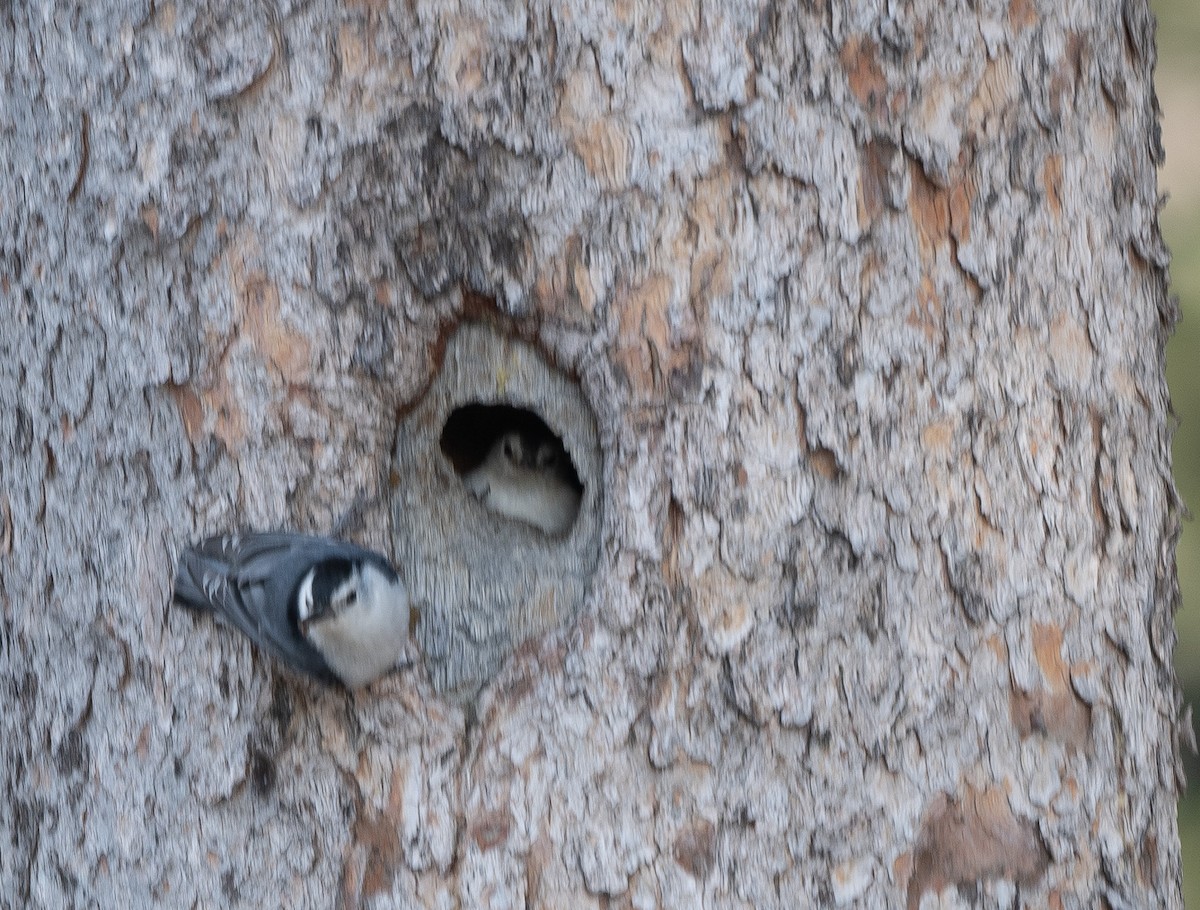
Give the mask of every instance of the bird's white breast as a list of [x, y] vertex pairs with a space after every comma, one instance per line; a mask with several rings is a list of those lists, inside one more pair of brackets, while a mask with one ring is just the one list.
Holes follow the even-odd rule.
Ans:
[[464, 485], [490, 509], [504, 516], [527, 523], [551, 535], [561, 534], [569, 529], [578, 512], [580, 493], [552, 468], [534, 469], [515, 463], [503, 452], [503, 438], [494, 447], [482, 464], [464, 476]]
[[557, 478], [540, 475], [532, 475], [527, 477], [512, 479], [505, 483], [492, 482], [485, 498], [488, 507], [505, 516], [526, 522], [550, 534], [561, 534], [570, 527], [578, 510], [579, 494], [567, 484]]

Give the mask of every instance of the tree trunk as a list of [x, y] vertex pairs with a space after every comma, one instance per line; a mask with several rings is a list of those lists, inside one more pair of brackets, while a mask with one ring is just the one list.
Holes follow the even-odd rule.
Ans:
[[[311, 4], [9, 4], [0, 14], [0, 401], [0, 787], [0, 906], [800, 907], [805, 906], [1180, 907], [1179, 740], [1190, 736], [1172, 666], [1179, 505], [1171, 476], [1164, 342], [1174, 320], [1157, 220], [1153, 20], [1142, 0], [1074, 5], [671, 4]], [[297, 677], [226, 627], [168, 606], [175, 555], [199, 535], [243, 527], [330, 531], [349, 513], [348, 535], [391, 554], [408, 577], [428, 577], [412, 665], [353, 695]], [[445, 432], [467, 395], [532, 411], [565, 441], [585, 486], [580, 517], [562, 542], [505, 525], [466, 494]], [[487, 336], [479, 360], [459, 354], [462, 323]]]

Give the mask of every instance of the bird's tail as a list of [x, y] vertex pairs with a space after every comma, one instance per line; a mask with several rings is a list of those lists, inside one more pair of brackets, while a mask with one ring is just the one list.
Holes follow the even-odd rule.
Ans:
[[205, 541], [198, 546], [186, 548], [180, 555], [175, 576], [173, 594], [174, 600], [187, 608], [195, 610], [212, 610], [214, 605], [210, 590], [206, 590], [206, 578], [211, 587], [211, 579], [218, 574], [224, 566], [217, 563], [212, 552], [211, 541]]

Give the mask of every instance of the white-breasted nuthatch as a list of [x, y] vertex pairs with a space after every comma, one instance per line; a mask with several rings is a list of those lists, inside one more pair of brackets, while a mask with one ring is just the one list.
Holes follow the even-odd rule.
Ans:
[[488, 507], [501, 515], [527, 523], [551, 535], [561, 534], [570, 528], [579, 510], [581, 492], [560, 443], [550, 438], [540, 438], [520, 430], [509, 430], [498, 436], [481, 464], [463, 476], [464, 485]]
[[214, 536], [181, 554], [174, 583], [174, 598], [188, 608], [212, 611], [292, 668], [326, 681], [338, 680], [350, 689], [363, 686], [397, 666], [410, 635], [411, 608], [407, 588], [387, 559], [377, 553], [344, 541], [298, 533], [270, 532]]

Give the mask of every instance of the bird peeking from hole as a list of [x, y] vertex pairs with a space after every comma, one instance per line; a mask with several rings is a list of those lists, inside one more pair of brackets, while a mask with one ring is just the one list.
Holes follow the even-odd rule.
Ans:
[[526, 523], [550, 535], [562, 535], [572, 526], [579, 509], [582, 489], [570, 464], [569, 458], [560, 441], [551, 435], [543, 436], [523, 430], [513, 429], [502, 433], [496, 438], [481, 464], [463, 476], [464, 484], [483, 504], [499, 515]]

